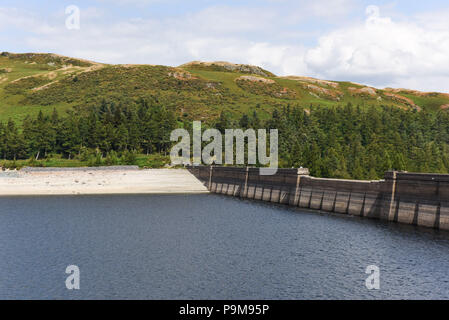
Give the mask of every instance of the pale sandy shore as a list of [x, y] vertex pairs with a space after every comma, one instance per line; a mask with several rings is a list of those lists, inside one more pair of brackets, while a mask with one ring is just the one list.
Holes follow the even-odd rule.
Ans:
[[207, 188], [188, 171], [181, 169], [168, 169], [130, 170], [113, 169], [103, 170], [96, 168], [86, 168], [84, 169], [66, 169], [54, 171], [28, 171], [22, 170], [18, 171], [0, 172], [0, 196], [39, 195], [80, 195], [103, 194], [185, 194], [208, 193]]

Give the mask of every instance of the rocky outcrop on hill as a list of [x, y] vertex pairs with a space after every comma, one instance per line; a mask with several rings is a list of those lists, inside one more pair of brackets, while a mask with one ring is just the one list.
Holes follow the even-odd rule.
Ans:
[[64, 65], [68, 65], [84, 67], [88, 67], [98, 63], [82, 59], [73, 58], [51, 53], [19, 53], [2, 52], [0, 55], [2, 57], [6, 57], [10, 59], [21, 60], [26, 62], [46, 64], [50, 67], [60, 67]]
[[384, 95], [394, 101], [407, 104], [408, 105], [414, 109], [421, 111], [421, 108], [414, 103], [414, 101], [404, 96], [403, 96], [389, 92], [384, 92]]
[[192, 67], [208, 69], [218, 71], [226, 71], [253, 74], [265, 77], [271, 77], [276, 76], [270, 72], [265, 70], [260, 67], [251, 65], [243, 64], [235, 64], [227, 62], [220, 61], [214, 62], [208, 62], [194, 61], [183, 65], [180, 67]]
[[334, 88], [338, 88], [339, 86], [340, 85], [336, 82], [326, 80], [322, 80], [309, 77], [295, 76], [288, 76], [284, 77], [281, 77], [285, 79], [300, 81], [301, 82], [306, 82], [316, 84], [322, 86], [326, 86]]
[[367, 95], [372, 97], [376, 97], [377, 95], [376, 90], [373, 88], [369, 87], [357, 88], [353, 87], [349, 87], [348, 90], [352, 95], [360, 95], [362, 96]]
[[264, 78], [253, 76], [242, 76], [236, 79], [237, 80], [244, 80], [254, 82], [260, 82], [269, 84], [273, 84], [276, 82], [273, 80]]
[[185, 81], [187, 80], [198, 79], [195, 77], [190, 73], [186, 71], [180, 70], [176, 70], [168, 73], [169, 76], [172, 77], [176, 78], [176, 79]]
[[340, 101], [341, 97], [345, 94], [337, 90], [333, 90], [314, 85], [310, 84], [308, 84], [304, 87], [308, 90], [309, 90], [309, 94], [320, 98], [324, 98], [329, 99], [335, 101]]

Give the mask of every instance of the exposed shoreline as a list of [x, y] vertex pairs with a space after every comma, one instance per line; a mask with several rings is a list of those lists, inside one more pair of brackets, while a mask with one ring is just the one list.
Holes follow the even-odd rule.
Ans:
[[191, 194], [210, 193], [205, 186], [187, 170], [183, 169], [145, 169], [141, 170], [136, 167], [99, 167], [89, 168], [27, 168], [17, 171], [16, 170], [0, 172], [0, 196], [33, 196], [56, 195], [96, 195], [119, 194]]

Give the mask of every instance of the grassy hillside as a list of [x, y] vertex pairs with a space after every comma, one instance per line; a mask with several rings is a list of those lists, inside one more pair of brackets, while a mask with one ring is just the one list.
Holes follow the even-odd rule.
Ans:
[[50, 54], [12, 54], [4, 52], [0, 54], [0, 121], [4, 121], [10, 118], [17, 121], [23, 120], [27, 115], [36, 116], [41, 109], [45, 113], [49, 113], [55, 107], [62, 111], [70, 108], [71, 104], [61, 103], [56, 103], [46, 106], [33, 104], [27, 101], [27, 97], [40, 90], [44, 90], [46, 85], [50, 86], [73, 75], [94, 70], [102, 65], [97, 63]]
[[377, 89], [349, 82], [328, 81], [298, 76], [278, 77], [261, 67], [217, 62], [210, 63], [194, 62], [177, 67], [142, 65], [109, 65], [48, 54], [16, 54], [2, 53], [0, 57], [0, 166], [13, 167], [26, 165], [43, 166], [66, 166], [136, 164], [146, 167], [161, 167], [170, 162], [169, 156], [172, 145], [170, 134], [176, 128], [192, 129], [192, 119], [205, 121], [203, 128], [214, 127], [223, 131], [227, 128], [277, 128], [279, 132], [279, 158], [281, 167], [308, 167], [313, 175], [320, 177], [364, 179], [380, 179], [390, 169], [424, 172], [449, 173], [449, 94], [429, 93], [403, 89]]
[[177, 67], [142, 65], [108, 65], [50, 54], [21, 54], [1, 53], [0, 58], [0, 121], [6, 121], [9, 117], [20, 123], [27, 115], [36, 116], [41, 110], [47, 115], [55, 108], [60, 112], [75, 106], [87, 107], [98, 105], [102, 100], [127, 101], [150, 97], [172, 110], [179, 116], [188, 119], [207, 120], [217, 118], [223, 110], [228, 111], [232, 117], [238, 118], [256, 109], [261, 118], [265, 118], [276, 109], [289, 105], [306, 107], [319, 105], [324, 106], [342, 106], [350, 102], [354, 105], [365, 106], [390, 106], [410, 110], [436, 110], [449, 108], [449, 94], [425, 93], [402, 89], [390, 89], [382, 90], [348, 82], [326, 81], [303, 77], [278, 77], [268, 71], [258, 67], [220, 62], [213, 63], [193, 62]]

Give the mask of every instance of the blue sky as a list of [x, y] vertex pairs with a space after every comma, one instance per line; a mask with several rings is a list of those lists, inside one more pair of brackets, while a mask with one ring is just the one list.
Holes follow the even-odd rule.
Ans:
[[[174, 0], [74, 0], [70, 1], [52, 0], [2, 0], [0, 4], [0, 51], [23, 52], [51, 52], [109, 63], [138, 63], [171, 65], [175, 66], [192, 60], [221, 61], [256, 64], [266, 68], [279, 75], [296, 74], [335, 80], [347, 80], [379, 87], [404, 87], [423, 90], [449, 92], [449, 2], [445, 0], [411, 1], [319, 0], [310, 1], [292, 0], [231, 0], [225, 1], [203, 0], [190, 1]], [[80, 30], [67, 30], [65, 8], [70, 5], [76, 5], [80, 10]]]

